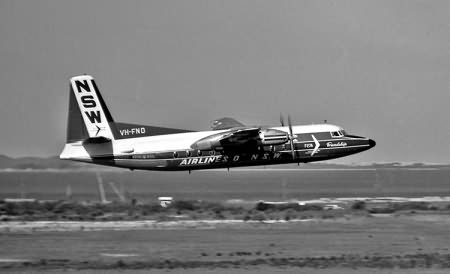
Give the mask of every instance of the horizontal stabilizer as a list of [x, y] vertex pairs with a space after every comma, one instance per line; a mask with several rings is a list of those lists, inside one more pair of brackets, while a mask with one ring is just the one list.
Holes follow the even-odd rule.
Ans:
[[85, 144], [97, 144], [111, 142], [112, 140], [108, 138], [104, 137], [100, 136], [102, 137], [93, 137], [85, 139], [82, 143]]

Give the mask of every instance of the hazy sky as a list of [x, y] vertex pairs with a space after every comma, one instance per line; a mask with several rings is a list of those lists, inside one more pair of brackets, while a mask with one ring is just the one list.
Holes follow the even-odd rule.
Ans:
[[69, 83], [69, 77], [85, 73], [93, 75], [116, 121], [201, 130], [209, 129], [211, 119], [230, 116], [249, 124], [278, 125], [279, 112], [290, 113], [294, 124], [317, 123], [324, 119], [342, 126], [352, 133], [370, 137], [377, 141], [377, 146], [369, 151], [337, 161], [342, 162], [409, 161], [450, 163], [450, 1], [315, 1], [164, 1], [0, 1], [0, 153], [12, 156], [47, 156], [59, 154], [65, 141]]

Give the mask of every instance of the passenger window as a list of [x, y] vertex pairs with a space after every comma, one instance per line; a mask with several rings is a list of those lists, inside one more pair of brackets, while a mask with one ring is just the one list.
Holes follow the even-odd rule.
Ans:
[[214, 156], [215, 155], [215, 151], [213, 150], [212, 149], [209, 153], [210, 156]]
[[200, 150], [197, 151], [197, 156], [202, 156], [202, 151]]
[[173, 152], [173, 158], [178, 158], [178, 152], [174, 151], [176, 152]]
[[190, 157], [191, 155], [191, 153], [188, 149], [186, 152], [186, 157]]

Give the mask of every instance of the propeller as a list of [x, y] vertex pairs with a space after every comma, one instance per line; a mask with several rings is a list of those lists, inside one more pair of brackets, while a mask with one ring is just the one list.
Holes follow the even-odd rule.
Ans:
[[289, 137], [291, 149], [292, 157], [294, 161], [297, 158], [294, 146], [294, 140], [293, 142], [294, 136], [292, 126], [290, 115], [288, 115], [288, 121], [289, 133]]
[[281, 112], [280, 115], [280, 123], [282, 127], [286, 126], [284, 124], [284, 118]]

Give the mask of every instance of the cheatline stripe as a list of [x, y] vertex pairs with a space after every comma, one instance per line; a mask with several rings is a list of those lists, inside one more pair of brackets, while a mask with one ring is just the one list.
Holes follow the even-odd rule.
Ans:
[[[371, 145], [354, 145], [356, 146], [351, 146], [335, 147], [324, 148], [318, 147], [319, 151], [322, 150], [339, 149], [343, 149], [359, 147], [366, 147]], [[293, 150], [295, 151], [311, 151], [315, 149], [313, 148], [311, 149], [305, 149]], [[282, 151], [277, 151], [280, 152], [291, 152], [292, 150], [284, 150]]]
[[[144, 158], [138, 158], [124, 159], [116, 158], [110, 159], [115, 161], [120, 160], [140, 160], [155, 161], [180, 159], [201, 158], [220, 157], [225, 155], [208, 155], [206, 156], [196, 156], [177, 158], [150, 158], [152, 159]], [[320, 148], [319, 146], [319, 150], [343, 149], [362, 147], [367, 147], [371, 145], [356, 145], [354, 146], [335, 147], [325, 148]], [[132, 156], [134, 155], [125, 154], [121, 155], [105, 155], [99, 156], [97, 155], [93, 157], [95, 158], [78, 158], [76, 159], [85, 160], [91, 160], [96, 158], [107, 157], [115, 157], [128, 156]], [[292, 150], [283, 150], [281, 151], [276, 151], [271, 153], [288, 153], [292, 152]], [[309, 149], [298, 149], [293, 151], [313, 151], [315, 149], [313, 148]], [[142, 154], [135, 154], [137, 155], [141, 155], [146, 154], [144, 153]], [[265, 152], [268, 153], [270, 152]], [[238, 155], [240, 154], [235, 154]]]
[[[180, 159], [189, 158], [200, 158], [211, 157], [215, 157], [226, 156], [222, 154], [218, 155], [214, 155], [194, 156], [187, 157], [173, 158], [155, 158], [147, 159], [141, 158], [144, 160], [153, 160], [151, 159], [166, 160]], [[371, 146], [368, 144], [365, 145], [354, 145], [338, 147], [319, 147], [319, 150], [342, 149], [350, 148], [363, 147]], [[280, 151], [275, 151], [270, 152], [268, 151], [264, 153], [277, 153], [290, 152], [293, 150], [282, 150]], [[309, 148], [307, 149], [297, 149], [293, 151], [305, 151], [314, 150], [314, 148]], [[134, 155], [127, 154], [124, 154], [120, 155], [114, 155], [117, 156], [132, 156]], [[135, 154], [136, 155], [143, 155], [152, 153], [154, 152], [147, 152], [149, 153]], [[158, 152], [161, 153], [165, 153], [170, 152], [172, 151], [167, 151], [163, 152]], [[140, 158], [132, 158], [135, 159], [142, 159]], [[240, 154], [235, 154], [238, 155]]]
[[[359, 140], [369, 140], [367, 139], [352, 138], [346, 139], [339, 138], [341, 139], [339, 139], [335, 138], [337, 139], [333, 139], [317, 140], [320, 142], [325, 142], [338, 141], [342, 141]], [[314, 141], [312, 140], [310, 141], [297, 141], [295, 142], [294, 140], [294, 143], [313, 143]]]
[[[113, 160], [118, 161], [128, 161], [132, 160], [147, 161], [159, 161], [170, 160], [174, 160], [178, 159], [179, 160], [197, 158], [207, 158], [214, 157], [219, 158], [225, 155], [217, 155], [215, 156], [195, 156], [191, 157], [173, 158], [154, 158], [150, 159], [146, 158], [139, 158], [123, 159], [117, 158]], [[359, 145], [357, 146], [338, 147], [330, 148], [319, 148], [319, 150], [342, 149], [347, 148], [362, 147], [366, 147], [370, 145]], [[274, 153], [289, 153], [292, 151], [290, 150], [285, 150], [283, 151], [278, 151]], [[315, 149], [302, 149], [300, 150], [293, 150], [296, 151], [311, 151]], [[274, 160], [272, 159], [266, 159], [269, 160]], [[128, 155], [123, 155], [126, 156], [130, 156]], [[258, 160], [262, 160], [260, 159], [255, 159]]]
[[[243, 172], [252, 171], [262, 171], [260, 172], [268, 171], [272, 172], [273, 171], [294, 172], [315, 171], [375, 171], [378, 169], [374, 168], [357, 168], [359, 167], [351, 168], [248, 168], [234, 167], [232, 172], [241, 171], [245, 171]], [[209, 169], [207, 170], [199, 170], [202, 172], [218, 171], [222, 172], [223, 171], [228, 171], [224, 169]]]

